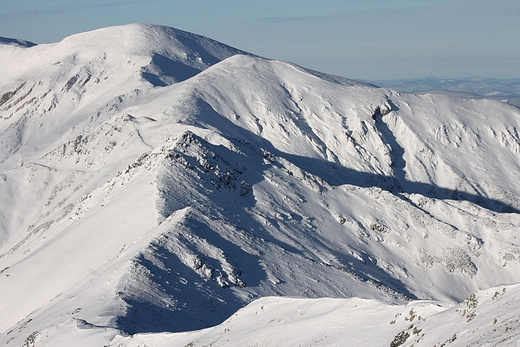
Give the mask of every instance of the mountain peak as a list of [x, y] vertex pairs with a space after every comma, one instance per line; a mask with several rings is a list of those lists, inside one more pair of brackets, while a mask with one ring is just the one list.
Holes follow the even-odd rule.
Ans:
[[154, 52], [163, 53], [170, 52], [170, 54], [176, 53], [180, 56], [201, 51], [206, 51], [216, 58], [223, 59], [229, 55], [229, 51], [245, 53], [209, 38], [170, 27], [164, 26], [138, 23], [125, 25], [109, 27], [95, 30], [70, 36], [62, 40], [59, 44], [84, 44], [106, 49], [122, 49], [127, 52], [140, 53]]
[[[0, 57], [2, 61], [20, 62], [24, 68], [14, 70], [6, 66], [0, 68], [5, 82], [10, 83], [10, 75], [16, 74], [18, 80], [35, 80], [52, 74], [56, 75], [56, 70], [61, 69], [61, 76], [68, 75], [68, 79], [77, 79], [78, 70], [83, 70], [90, 76], [89, 80], [96, 78], [96, 70], [100, 74], [110, 70], [113, 76], [117, 69], [121, 75], [116, 78], [124, 81], [129, 78], [143, 78], [154, 86], [163, 86], [182, 81], [233, 55], [247, 53], [211, 39], [184, 31], [164, 26], [145, 24], [130, 24], [95, 30], [70, 36], [57, 43], [36, 46], [34, 50], [0, 50]], [[10, 39], [2, 39], [0, 43], [23, 46], [25, 41]], [[30, 47], [31, 43], [25, 43], [25, 47]]]
[[[117, 51], [120, 55], [129, 56], [145, 56], [151, 58], [155, 68], [159, 70], [167, 70], [178, 69], [178, 66], [166, 67], [168, 63], [175, 62], [200, 71], [224, 59], [236, 54], [247, 54], [247, 53], [203, 36], [170, 27], [139, 23], [105, 28], [74, 35], [66, 38], [59, 43], [58, 47], [69, 50], [75, 50], [90, 47], [106, 52], [112, 52]], [[156, 71], [161, 75], [169, 75], [171, 71]]]

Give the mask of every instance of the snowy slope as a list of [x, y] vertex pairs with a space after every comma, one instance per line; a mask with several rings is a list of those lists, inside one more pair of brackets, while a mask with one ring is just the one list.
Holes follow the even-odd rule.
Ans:
[[380, 302], [357, 298], [347, 299], [309, 299], [277, 298], [271, 297], [259, 299], [239, 311], [219, 326], [196, 332], [172, 334], [148, 334], [136, 335], [132, 339], [125, 337], [117, 337], [112, 341], [112, 345], [119, 343], [123, 346], [168, 346], [172, 345], [185, 346], [360, 346], [466, 346], [517, 346], [520, 334], [519, 285], [499, 287], [473, 293], [460, 304], [449, 307], [437, 302], [427, 301], [418, 301], [405, 305], [388, 305]]
[[256, 300], [238, 311], [220, 325], [202, 330], [176, 333], [149, 333], [129, 336], [114, 329], [92, 325], [78, 317], [79, 312], [73, 312], [61, 324], [30, 333], [26, 326], [8, 332], [7, 337], [22, 332], [27, 336], [23, 339], [10, 341], [32, 346], [57, 346], [66, 345], [73, 341], [79, 345], [90, 346], [98, 345], [127, 347], [152, 346], [156, 347], [169, 346], [356, 346], [364, 347], [381, 346], [445, 346], [456, 347], [479, 346], [517, 346], [520, 334], [519, 285], [497, 287], [473, 293], [458, 305], [448, 305], [433, 301], [417, 301], [404, 305], [391, 305], [377, 301], [357, 298], [343, 299], [314, 299], [267, 297]]
[[[350, 300], [318, 299], [311, 322], [328, 322], [320, 306], [344, 311], [361, 302], [360, 318], [372, 310], [381, 311], [380, 322], [401, 311], [422, 306], [428, 316], [460, 303], [479, 288], [484, 297], [491, 287], [520, 283], [519, 200], [520, 109], [497, 101], [406, 94], [312, 71], [291, 64], [253, 56], [203, 37], [170, 28], [146, 25], [129, 25], [75, 35], [56, 44], [32, 46], [0, 45], [0, 118], [0, 343], [60, 345], [71, 339], [131, 344], [125, 334], [173, 332], [181, 335], [152, 335], [154, 345], [184, 336], [188, 344], [198, 333], [180, 333], [219, 325], [245, 305], [236, 339], [247, 338], [251, 312], [262, 302], [274, 306], [272, 315], [283, 315], [284, 306], [307, 307], [305, 301], [261, 297], [340, 298], [358, 297]], [[377, 339], [394, 338], [404, 327], [395, 325]], [[344, 330], [327, 343], [334, 344], [351, 330]], [[284, 339], [286, 328], [281, 328], [275, 338]], [[437, 300], [429, 306], [413, 300]], [[442, 319], [427, 329], [441, 329]]]

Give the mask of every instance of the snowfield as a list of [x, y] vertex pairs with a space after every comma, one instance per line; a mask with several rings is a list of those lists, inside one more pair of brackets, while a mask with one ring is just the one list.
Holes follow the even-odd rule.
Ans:
[[20, 40], [0, 39], [0, 345], [19, 346], [312, 346], [517, 346], [520, 342], [520, 182], [520, 108], [499, 101], [433, 94], [407, 94], [309, 70], [290, 63], [255, 56], [201, 36], [166, 27], [137, 24], [78, 34], [52, 45], [33, 45]]

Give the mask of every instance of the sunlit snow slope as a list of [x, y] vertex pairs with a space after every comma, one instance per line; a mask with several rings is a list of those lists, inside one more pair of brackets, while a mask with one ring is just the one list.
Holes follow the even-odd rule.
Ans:
[[[146, 25], [128, 25], [76, 35], [55, 44], [33, 46], [14, 40], [0, 40], [0, 319], [0, 344], [58, 346], [74, 339], [116, 346], [129, 342], [127, 334], [192, 331], [220, 324], [250, 303], [245, 312], [265, 301], [275, 306], [287, 299], [257, 299], [263, 297], [356, 298], [339, 304], [346, 307], [359, 300], [369, 309], [372, 302], [383, 310], [380, 319], [421, 304], [412, 300], [436, 300], [427, 315], [459, 305], [475, 291], [520, 283], [520, 210], [518, 173], [520, 166], [520, 109], [494, 100], [459, 99], [445, 96], [405, 94], [301, 68], [293, 64], [260, 58], [197, 35], [170, 28]], [[384, 331], [393, 339], [406, 325]], [[156, 335], [162, 342], [182, 335]], [[240, 324], [248, 324], [247, 314]]]

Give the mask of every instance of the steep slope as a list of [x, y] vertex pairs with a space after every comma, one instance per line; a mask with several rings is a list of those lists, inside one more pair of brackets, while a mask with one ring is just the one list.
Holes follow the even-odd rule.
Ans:
[[520, 224], [520, 186], [515, 178], [520, 166], [520, 110], [497, 101], [448, 98], [441, 95], [409, 95], [311, 71], [286, 63], [252, 56], [202, 37], [168, 28], [134, 24], [77, 35], [56, 44], [31, 47], [0, 46], [1, 70], [8, 77], [0, 87], [0, 202], [0, 281], [0, 342], [54, 341], [79, 327], [84, 337], [110, 342], [117, 334], [186, 331], [217, 325], [259, 296], [287, 296], [318, 298], [361, 297], [401, 306], [414, 299], [434, 299], [453, 305], [477, 290], [520, 282], [520, 245], [516, 235]]

